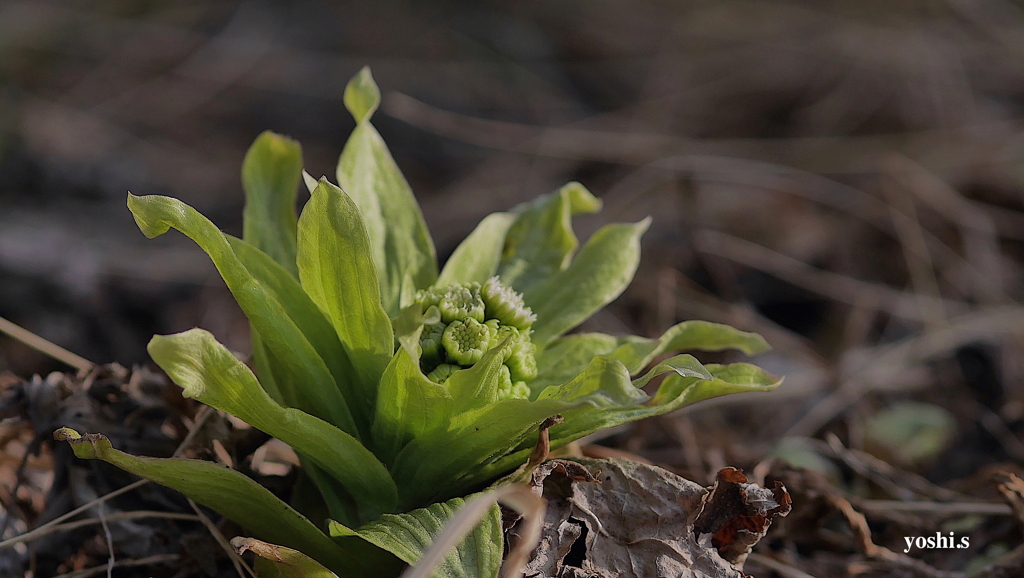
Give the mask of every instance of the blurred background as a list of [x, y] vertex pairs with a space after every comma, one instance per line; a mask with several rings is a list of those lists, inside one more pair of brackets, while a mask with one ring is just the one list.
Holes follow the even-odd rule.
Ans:
[[[902, 537], [950, 529], [973, 538], [970, 551], [912, 552], [940, 571], [977, 571], [1019, 545], [1022, 532], [1008, 510], [892, 513], [879, 499], [987, 500], [1000, 496], [988, 480], [996, 470], [1022, 472], [1024, 450], [1024, 200], [1024, 4], [1013, 0], [670, 1], [424, 2], [96, 1], [0, 0], [0, 315], [96, 363], [143, 364], [149, 336], [202, 326], [242, 354], [249, 350], [247, 324], [203, 253], [178, 233], [146, 241], [125, 207], [126, 193], [174, 195], [195, 207], [229, 233], [241, 234], [240, 162], [251, 141], [266, 128], [300, 140], [308, 172], [330, 177], [353, 122], [340, 101], [345, 82], [367, 63], [386, 97], [374, 120], [422, 206], [442, 259], [483, 217], [578, 179], [606, 203], [604, 213], [578, 221], [581, 239], [604, 223], [654, 216], [637, 279], [622, 298], [583, 327], [587, 330], [655, 336], [681, 319], [706, 318], [762, 333], [776, 348], [755, 362], [787, 379], [773, 394], [723, 399], [617, 432], [600, 443], [653, 461], [704, 483], [724, 464], [768, 471], [772, 455], [802, 466], [858, 502], [879, 545], [901, 551]], [[811, 514], [803, 522], [825, 530], [801, 539], [794, 522], [762, 542], [764, 555], [818, 575], [925, 571], [875, 558], [842, 522]], [[0, 382], [68, 368], [0, 335]], [[1, 481], [13, 488], [16, 468], [32, 439], [7, 434]], [[747, 566], [756, 576], [788, 575], [763, 558]], [[797, 498], [807, 480], [799, 476], [786, 481]], [[46, 488], [46, 463], [39, 461], [36, 486]], [[740, 357], [715, 353], [704, 361], [737, 361]]]

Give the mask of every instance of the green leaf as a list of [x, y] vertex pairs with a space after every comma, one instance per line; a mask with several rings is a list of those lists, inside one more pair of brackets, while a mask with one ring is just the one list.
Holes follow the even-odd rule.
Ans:
[[499, 274], [503, 282], [520, 292], [524, 292], [556, 273], [565, 269], [578, 245], [578, 240], [572, 229], [571, 220], [573, 215], [598, 212], [601, 207], [601, 201], [595, 197], [580, 183], [572, 182], [553, 193], [539, 197], [533, 201], [517, 208], [518, 217], [507, 233]]
[[301, 148], [298, 142], [266, 130], [254, 142], [245, 156], [242, 168], [242, 183], [247, 197], [243, 215], [243, 239], [265, 253], [295, 276], [297, 272], [295, 259], [296, 255], [296, 195], [302, 168]]
[[566, 383], [576, 377], [595, 357], [611, 353], [620, 344], [620, 339], [602, 333], [581, 333], [564, 336], [553, 341], [537, 355], [538, 376], [529, 384], [534, 391], [539, 391], [548, 386]]
[[601, 356], [593, 359], [586, 369], [572, 380], [562, 385], [547, 387], [539, 393], [537, 400], [552, 399], [570, 401], [584, 398], [595, 407], [633, 406], [644, 402], [650, 397], [640, 389], [634, 386], [625, 367], [618, 361], [608, 357]]
[[380, 389], [377, 399], [376, 415], [372, 430], [376, 453], [385, 463], [392, 463], [396, 454], [415, 437], [427, 431], [441, 427], [451, 414], [452, 398], [446, 387], [433, 382], [423, 375], [416, 360], [404, 346], [399, 348], [385, 371], [380, 383]]
[[397, 490], [387, 470], [358, 440], [320, 419], [293, 408], [284, 408], [272, 400], [260, 386], [252, 372], [205, 330], [195, 329], [169, 336], [154, 336], [148, 347], [151, 356], [184, 391], [184, 395], [231, 414], [292, 446], [297, 452], [306, 456], [342, 484], [355, 499], [362, 520], [371, 520], [386, 512], [396, 511]]
[[[295, 486], [292, 496], [292, 504], [320, 527], [325, 519], [332, 517], [353, 524], [358, 524], [361, 518], [355, 499], [338, 480], [334, 479], [327, 471], [303, 454], [298, 454], [301, 474], [307, 483]], [[308, 493], [305, 495], [298, 495], [299, 491]], [[308, 508], [314, 509], [304, 510], [298, 507]], [[326, 510], [318, 507], [325, 506]]]
[[533, 327], [532, 341], [540, 348], [585, 320], [619, 296], [631, 281], [639, 263], [640, 253], [640, 238], [650, 224], [649, 218], [635, 224], [612, 224], [604, 226], [590, 238], [568, 268], [549, 277], [523, 294], [524, 300], [538, 317]]
[[221, 233], [215, 225], [189, 206], [175, 199], [157, 196], [138, 197], [128, 194], [128, 204], [141, 230], [152, 239], [173, 227], [192, 239], [209, 255], [241, 308], [280, 368], [273, 371], [276, 385], [286, 403], [322, 418], [354, 435], [358, 432], [344, 396], [337, 386], [350, 370], [346, 368], [347, 357], [330, 325], [291, 275], [266, 255], [248, 243]]
[[357, 120], [357, 125], [347, 142], [338, 162], [337, 175], [339, 186], [348, 194], [357, 206], [369, 237], [371, 252], [379, 280], [382, 303], [389, 316], [393, 317], [407, 304], [401, 297], [414, 294], [415, 290], [429, 287], [437, 279], [437, 264], [433, 243], [411, 189], [395, 163], [385, 143], [370, 122], [374, 99], [373, 94], [379, 94], [368, 71], [357, 75], [346, 90], [346, 103]]
[[493, 461], [501, 458], [524, 442], [531, 432], [535, 433], [540, 422], [577, 404], [555, 399], [532, 401], [512, 398], [499, 401], [454, 417], [443, 428], [431, 430], [413, 440], [400, 451], [392, 468], [392, 474], [399, 487], [401, 509], [410, 509], [465, 493], [489, 479], [488, 474], [481, 477], [478, 472]]
[[[631, 380], [626, 367], [618, 360], [608, 357], [596, 357], [576, 378], [565, 384], [547, 387], [539, 393], [536, 400], [505, 399], [459, 414], [449, 420], [445, 428], [431, 431], [413, 440], [399, 454], [391, 471], [399, 487], [403, 505], [414, 505], [446, 497], [445, 492], [465, 491], [521, 464], [529, 453], [519, 450], [532, 449], [537, 425], [546, 418], [560, 413], [565, 417], [566, 423], [556, 427], [572, 433], [574, 437], [560, 441], [559, 446], [604, 427], [611, 427], [658, 411], [644, 404], [651, 398]], [[693, 356], [681, 355], [659, 364], [636, 383], [642, 385], [655, 376], [668, 372], [684, 375], [691, 379], [714, 378]]]
[[[303, 170], [302, 173], [302, 178], [305, 185], [307, 189], [307, 192], [311, 194], [315, 190], [319, 183], [319, 181], [310, 175], [307, 171]], [[321, 178], [327, 178], [322, 176]]]
[[[662, 383], [649, 403], [634, 405], [623, 403], [617, 407], [595, 408], [584, 406], [564, 413], [565, 421], [550, 430], [551, 443], [554, 448], [599, 430], [641, 419], [667, 413], [703, 400], [732, 393], [755, 391], [768, 391], [778, 386], [782, 380], [752, 365], [742, 363], [727, 365], [707, 364], [704, 373], [692, 367], [693, 371], [679, 371], [680, 359], [690, 356], [679, 356], [670, 363], [659, 364], [637, 382], [644, 383], [660, 373], [672, 372]], [[626, 387], [620, 382], [612, 382], [611, 386]], [[697, 377], [695, 373], [702, 373], [712, 379]]]
[[[303, 343], [282, 344], [273, 333], [269, 339], [261, 338], [261, 332], [280, 330], [279, 320], [272, 316], [272, 310], [256, 310], [250, 318], [253, 326], [254, 342], [254, 359], [259, 372], [269, 368], [270, 388], [281, 392], [285, 405], [296, 407], [331, 422], [354, 435], [359, 432], [348, 412], [355, 403], [353, 388], [349, 385], [355, 374], [354, 368], [332, 325], [300, 286], [298, 280], [256, 248], [236, 238], [224, 235], [233, 252], [250, 276], [258, 280], [282, 308], [286, 316], [314, 350], [332, 377], [335, 387], [312, 386], [307, 374], [295, 370], [295, 360], [286, 356], [287, 348], [306, 349]], [[343, 407], [332, 413], [334, 403], [342, 403]], [[286, 324], [284, 331], [292, 331]], [[250, 310], [243, 307], [248, 316]], [[260, 348], [256, 347], [258, 339]]]
[[616, 337], [598, 333], [573, 334], [556, 339], [537, 355], [538, 377], [529, 384], [535, 391], [572, 380], [598, 355], [607, 355], [620, 361], [628, 368], [630, 375], [635, 375], [657, 357], [668, 351], [687, 350], [720, 351], [727, 349], [738, 349], [749, 355], [755, 354], [771, 348], [759, 334], [741, 331], [727, 325], [694, 320], [680, 323], [670, 328], [658, 339], [650, 339], [637, 336]]
[[633, 385], [637, 388], [642, 388], [655, 377], [662, 374], [671, 371], [680, 376], [693, 378], [703, 380], [712, 380], [714, 378], [707, 368], [697, 360], [694, 356], [687, 354], [683, 354], [667, 359], [656, 365], [643, 376], [634, 380]]
[[[629, 379], [629, 374], [623, 363], [608, 357], [597, 357], [575, 381], [563, 386], [552, 386], [541, 392], [540, 396], [546, 399], [560, 398], [566, 402], [576, 402], [574, 406], [561, 411], [565, 421], [549, 429], [551, 448], [557, 448], [596, 431], [652, 416], [661, 415], [706, 399], [734, 393], [772, 390], [781, 383], [781, 379], [753, 365], [742, 363], [727, 365], [707, 364], [700, 370], [700, 364], [684, 355], [675, 357], [655, 367], [636, 383], [643, 384], [659, 374], [670, 372], [650, 401]], [[534, 446], [529, 440], [524, 440], [513, 450], [474, 471], [472, 479], [485, 480], [511, 470], [525, 462]]]
[[505, 243], [506, 235], [517, 216], [510, 213], [493, 213], [484, 218], [469, 236], [460, 243], [446, 263], [435, 285], [445, 287], [456, 283], [485, 282], [497, 272]]
[[114, 449], [106, 437], [96, 434], [81, 435], [70, 428], [61, 428], [54, 433], [56, 439], [70, 442], [76, 456], [83, 459], [100, 459], [129, 472], [179, 491], [197, 502], [214, 510], [239, 524], [262, 539], [301, 550], [342, 577], [360, 578], [374, 574], [374, 568], [365, 557], [338, 544], [318, 529], [307, 519], [276, 497], [268, 490], [239, 472], [214, 463], [191, 459], [136, 457]]
[[[358, 377], [350, 382], [357, 389], [349, 399], [357, 417], [371, 416], [376, 402], [377, 384], [393, 353], [394, 339], [391, 322], [381, 304], [379, 287], [369, 248], [369, 242], [358, 211], [351, 199], [339, 189], [323, 179], [314, 190], [299, 219], [298, 240], [298, 256], [299, 276], [303, 289], [332, 323]], [[364, 430], [370, 424], [361, 424]]]
[[713, 380], [695, 380], [689, 377], [674, 375], [670, 376], [661, 384], [652, 401], [652, 405], [659, 407], [659, 414], [669, 412], [707, 399], [735, 393], [771, 391], [780, 385], [784, 380], [754, 365], [746, 363], [735, 363], [726, 365], [714, 364], [706, 364], [705, 368], [713, 375]]
[[[284, 405], [294, 405], [288, 403], [277, 382], [278, 378], [274, 377], [274, 368], [280, 368], [282, 364], [278, 361], [273, 359], [273, 355], [255, 330], [251, 330], [252, 357], [251, 362], [263, 388], [275, 401]], [[293, 389], [294, 385], [289, 384], [289, 389]]]
[[378, 108], [381, 98], [380, 91], [373, 78], [369, 66], [364, 66], [349, 82], [345, 89], [343, 99], [345, 105], [357, 123], [367, 121]]
[[666, 330], [662, 336], [656, 340], [630, 336], [620, 340], [620, 344], [610, 355], [624, 363], [632, 374], [636, 374], [650, 363], [654, 358], [668, 351], [689, 350], [716, 351], [731, 349], [737, 349], [750, 356], [770, 349], [769, 344], [758, 334], [738, 330], [728, 325], [696, 320], [690, 320], [678, 324]]
[[[408, 564], [415, 564], [440, 534], [448, 521], [452, 519], [464, 505], [466, 501], [461, 497], [402, 514], [385, 516], [360, 528], [357, 534], [377, 546], [391, 552]], [[446, 578], [496, 578], [502, 562], [503, 540], [500, 510], [496, 504], [489, 508], [484, 518], [458, 546], [446, 554], [432, 576]]]
[[247, 551], [251, 551], [256, 554], [254, 568], [259, 578], [338, 578], [336, 574], [300, 551], [246, 537], [236, 537], [229, 541], [239, 555]]
[[511, 339], [507, 339], [505, 343], [491, 349], [476, 363], [472, 367], [459, 370], [452, 374], [445, 383], [447, 390], [451, 393], [453, 413], [458, 414], [485, 406], [495, 402], [497, 398], [500, 376], [500, 370], [504, 362], [506, 350], [512, 346]]

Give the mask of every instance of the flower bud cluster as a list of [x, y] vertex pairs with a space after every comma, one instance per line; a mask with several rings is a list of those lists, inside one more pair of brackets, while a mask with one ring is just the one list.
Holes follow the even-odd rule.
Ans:
[[528, 398], [529, 389], [526, 383], [536, 377], [535, 348], [530, 339], [531, 327], [536, 318], [519, 293], [501, 284], [496, 276], [483, 283], [456, 284], [446, 287], [420, 291], [415, 298], [425, 312], [436, 307], [438, 322], [425, 325], [421, 335], [421, 368], [430, 380], [443, 384], [455, 371], [470, 367], [481, 359], [489, 350], [507, 343], [504, 352], [504, 363], [500, 370], [499, 397]]

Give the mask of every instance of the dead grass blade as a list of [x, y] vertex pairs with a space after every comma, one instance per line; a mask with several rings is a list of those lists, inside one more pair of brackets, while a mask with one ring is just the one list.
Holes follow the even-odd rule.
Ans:
[[496, 490], [485, 493], [467, 502], [447, 524], [441, 533], [416, 564], [403, 573], [402, 578], [428, 578], [447, 552], [458, 544], [483, 518], [489, 508], [494, 504], [500, 502], [518, 511], [524, 518], [520, 540], [506, 558], [504, 565], [503, 578], [521, 578], [530, 554], [539, 542], [545, 509], [544, 501], [527, 487], [522, 485], [507, 485]]
[[38, 351], [45, 354], [82, 372], [91, 371], [95, 364], [27, 330], [0, 316], [0, 331]]

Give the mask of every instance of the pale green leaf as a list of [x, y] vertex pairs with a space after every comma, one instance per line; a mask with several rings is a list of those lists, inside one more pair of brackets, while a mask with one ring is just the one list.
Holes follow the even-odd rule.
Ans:
[[568, 268], [549, 277], [523, 294], [524, 300], [537, 316], [537, 320], [533, 326], [533, 342], [541, 348], [554, 339], [581, 323], [620, 295], [631, 281], [639, 263], [640, 255], [640, 238], [650, 224], [649, 218], [635, 224], [609, 224], [597, 231], [582, 248]]
[[394, 355], [381, 380], [372, 432], [376, 454], [386, 463], [391, 463], [397, 453], [415, 437], [426, 431], [439, 428], [450, 417], [452, 398], [446, 387], [433, 382], [423, 375], [416, 360], [403, 345]]
[[725, 365], [715, 364], [705, 364], [706, 369], [713, 375], [713, 380], [698, 380], [688, 377], [676, 375], [669, 376], [661, 385], [655, 395], [651, 405], [659, 407], [658, 414], [665, 413], [708, 399], [734, 393], [757, 392], [765, 392], [775, 389], [782, 383], [782, 379], [754, 365], [746, 363], [734, 363]]
[[[634, 384], [622, 363], [610, 357], [596, 357], [576, 378], [565, 384], [547, 387], [538, 394], [536, 400], [505, 399], [456, 415], [448, 421], [446, 428], [429, 432], [408, 444], [399, 455], [392, 470], [404, 504], [417, 504], [446, 497], [445, 492], [465, 491], [521, 464], [529, 453], [520, 451], [534, 446], [538, 423], [557, 413], [565, 417], [565, 423], [552, 429], [552, 441], [561, 445], [604, 427], [612, 427], [657, 411], [644, 404], [651, 398]], [[686, 355], [670, 359], [654, 368], [641, 382], [666, 372], [708, 378], [713, 376], [695, 359]], [[572, 434], [571, 439], [560, 439], [553, 434], [558, 427]]]
[[594, 197], [581, 183], [573, 182], [550, 194], [542, 196], [515, 209], [518, 214], [515, 222], [507, 232], [499, 272], [502, 282], [523, 293], [567, 266], [578, 245], [578, 240], [573, 231], [571, 221], [573, 215], [598, 212], [601, 207], [601, 201]]
[[576, 377], [596, 356], [610, 354], [619, 344], [620, 340], [612, 336], [599, 333], [579, 333], [565, 336], [554, 340], [536, 356], [539, 375], [529, 384], [534, 391], [539, 391], [548, 386], [566, 383]]
[[739, 330], [728, 325], [697, 320], [690, 320], [678, 324], [670, 328], [658, 339], [649, 339], [631, 336], [620, 340], [620, 345], [611, 352], [611, 356], [623, 362], [633, 375], [639, 372], [658, 356], [666, 352], [684, 350], [719, 351], [736, 348], [749, 356], [770, 349], [768, 343], [758, 334]]
[[353, 116], [356, 122], [360, 123], [369, 119], [379, 106], [381, 95], [368, 66], [364, 66], [349, 82], [345, 89], [343, 99], [345, 106]]
[[760, 335], [739, 330], [727, 325], [695, 320], [680, 323], [670, 328], [658, 339], [650, 339], [637, 336], [618, 337], [597, 333], [572, 334], [556, 339], [537, 355], [538, 376], [530, 385], [536, 392], [547, 386], [564, 383], [576, 377], [596, 356], [607, 355], [621, 361], [632, 375], [636, 375], [657, 357], [667, 352], [682, 350], [720, 351], [727, 349], [737, 349], [749, 355], [766, 350], [769, 346]]
[[[660, 415], [703, 400], [731, 393], [754, 391], [768, 391], [775, 388], [781, 382], [778, 378], [750, 364], [704, 365], [702, 371], [694, 367], [681, 371], [677, 366], [685, 366], [680, 360], [691, 356], [677, 356], [672, 363], [659, 364], [637, 382], [644, 382], [661, 373], [671, 372], [664, 380], [651, 400], [647, 403], [633, 405], [626, 403], [603, 409], [591, 408], [585, 406], [567, 411], [564, 422], [553, 427], [550, 431], [552, 447], [557, 447], [601, 429], [612, 427], [640, 419]], [[706, 378], [695, 376], [702, 373]]]
[[258, 578], [338, 578], [336, 574], [328, 569], [312, 558], [297, 550], [246, 537], [236, 537], [229, 541], [239, 555], [249, 551], [253, 552], [256, 556], [254, 568]]
[[[297, 279], [256, 248], [234, 237], [225, 236], [234, 253], [249, 274], [271, 293], [283, 309], [288, 319], [292, 321], [323, 361], [334, 380], [336, 392], [322, 387], [312, 387], [303, 374], [295, 372], [291, 361], [281, 359], [279, 351], [267, 346], [267, 340], [262, 339], [260, 331], [267, 331], [267, 323], [253, 323], [254, 360], [258, 371], [263, 371], [264, 364], [271, 370], [268, 374], [271, 378], [270, 388], [281, 392], [286, 405], [298, 408], [329, 421], [333, 419], [317, 414], [325, 412], [320, 405], [341, 394], [347, 407], [357, 406], [358, 398], [352, 385], [355, 373], [353, 365], [336, 332], [329, 321], [301, 287]], [[261, 311], [256, 315], [266, 315], [269, 311]], [[267, 360], [261, 360], [259, 356], [266, 356]], [[281, 345], [272, 340], [276, 347]]]
[[192, 459], [136, 457], [112, 448], [108, 438], [97, 434], [87, 434], [83, 436], [68, 428], [62, 428], [54, 434], [57, 439], [70, 442], [76, 456], [83, 459], [100, 459], [129, 472], [179, 491], [197, 502], [214, 510], [237, 523], [262, 539], [301, 550], [342, 577], [360, 578], [376, 574], [370, 559], [363, 555], [366, 550], [352, 551], [340, 545], [318, 529], [308, 520], [262, 486], [239, 472], [214, 463]]
[[[311, 176], [307, 171], [303, 170], [302, 173], [302, 178], [305, 185], [307, 189], [307, 192], [311, 194], [315, 190], [319, 183], [318, 180]], [[320, 178], [326, 178], [325, 176]]]
[[504, 362], [506, 350], [513, 344], [509, 338], [505, 343], [488, 351], [479, 361], [469, 368], [458, 370], [449, 377], [445, 384], [452, 397], [452, 410], [454, 414], [460, 414], [493, 403], [497, 400], [500, 377], [500, 370]]
[[452, 284], [476, 282], [483, 283], [496, 274], [505, 243], [506, 234], [517, 217], [510, 213], [493, 213], [484, 218], [469, 236], [459, 244], [446, 263], [436, 283], [441, 288]]
[[[361, 518], [355, 499], [338, 480], [334, 479], [327, 471], [303, 454], [297, 454], [300, 464], [300, 474], [305, 483], [296, 485], [292, 495], [293, 505], [321, 527], [326, 518], [333, 518], [357, 525]], [[303, 508], [313, 508], [309, 510], [299, 509], [300, 504]], [[309, 495], [299, 495], [300, 490]]]
[[710, 380], [714, 378], [707, 368], [691, 355], [687, 354], [683, 354], [667, 359], [656, 365], [643, 376], [634, 380], [633, 385], [638, 388], [642, 388], [652, 379], [657, 376], [670, 371], [675, 372], [678, 376], [688, 377], [705, 380]]
[[184, 389], [184, 395], [231, 414], [290, 445], [299, 453], [306, 456], [342, 484], [355, 500], [362, 520], [371, 520], [383, 513], [396, 510], [397, 490], [386, 468], [356, 439], [328, 423], [294, 408], [285, 408], [273, 401], [260, 386], [252, 372], [205, 330], [194, 329], [179, 334], [153, 337], [148, 347], [151, 356], [173, 381]]
[[[445, 561], [446, 556], [463, 543], [472, 530], [481, 527], [481, 522], [493, 524], [495, 520], [502, 520], [503, 515], [495, 516], [495, 504], [500, 503], [519, 514], [523, 521], [516, 530], [516, 539], [503, 562], [497, 561], [490, 564], [477, 564], [477, 572], [470, 574], [489, 578], [499, 570], [495, 565], [503, 566], [506, 578], [520, 578], [532, 552], [536, 549], [540, 541], [546, 508], [544, 499], [537, 495], [526, 485], [510, 484], [477, 495], [466, 501], [446, 524], [417, 562], [402, 574], [402, 578], [428, 578], [439, 575], [434, 571]], [[486, 548], [493, 548], [494, 541], [484, 542], [477, 552]], [[471, 570], [464, 560], [460, 560], [460, 569]], [[500, 551], [495, 551], [490, 558], [500, 557]]]
[[274, 369], [282, 367], [281, 363], [272, 359], [273, 355], [255, 330], [251, 330], [252, 357], [251, 362], [263, 388], [275, 401], [284, 405], [290, 405], [281, 391], [280, 387], [277, 383], [278, 379], [274, 375]]
[[585, 399], [595, 407], [614, 407], [639, 405], [650, 397], [640, 389], [634, 386], [626, 369], [619, 361], [605, 356], [600, 356], [593, 359], [586, 369], [572, 380], [562, 385], [547, 387], [538, 394], [537, 400], [554, 399], [567, 401]]
[[575, 406], [574, 402], [552, 399], [533, 401], [521, 399], [505, 399], [454, 417], [442, 428], [429, 431], [407, 444], [397, 456], [391, 470], [399, 490], [402, 509], [410, 509], [465, 493], [489, 479], [477, 474], [485, 466], [514, 450], [532, 433], [536, 433], [538, 424], [546, 418]]
[[[732, 393], [769, 391], [781, 384], [781, 379], [753, 365], [742, 363], [727, 365], [708, 364], [703, 366], [705, 373], [686, 356], [679, 356], [657, 366], [636, 383], [645, 383], [658, 374], [669, 372], [651, 401], [630, 381], [627, 369], [617, 360], [599, 356], [574, 383], [546, 388], [540, 395], [546, 398], [562, 394], [565, 401], [588, 402], [561, 410], [565, 421], [549, 429], [551, 448], [556, 448], [599, 430], [670, 412], [703, 400]], [[523, 440], [515, 450], [507, 452], [498, 459], [477, 469], [470, 479], [482, 481], [509, 471], [525, 462], [533, 447], [531, 440]], [[701, 373], [712, 378], [708, 379], [694, 376]]]
[[339, 384], [345, 384], [347, 357], [330, 325], [291, 275], [261, 251], [241, 240], [225, 235], [211, 222], [189, 206], [175, 199], [157, 196], [137, 197], [129, 194], [128, 204], [141, 230], [150, 238], [163, 234], [172, 226], [191, 238], [209, 255], [241, 308], [280, 368], [274, 371], [276, 386], [286, 403], [322, 418], [354, 435], [359, 434]]
[[242, 182], [246, 197], [243, 219], [243, 239], [268, 255], [293, 275], [297, 275], [296, 262], [296, 194], [302, 168], [301, 148], [298, 141], [267, 131], [257, 137], [244, 158], [242, 169]]
[[[403, 514], [387, 515], [358, 529], [358, 535], [377, 546], [391, 552], [408, 564], [415, 564], [442, 533], [447, 522], [457, 515], [467, 501], [460, 497], [442, 503], [438, 503]], [[488, 509], [484, 518], [456, 547], [445, 555], [432, 576], [439, 578], [496, 578], [502, 561], [503, 541], [500, 510], [495, 503]]]
[[[377, 90], [368, 71], [359, 74], [349, 85], [353, 101], [350, 109], [357, 120], [357, 125], [348, 140], [340, 157], [337, 170], [338, 184], [357, 206], [369, 237], [371, 252], [380, 283], [382, 303], [389, 316], [393, 317], [405, 306], [402, 297], [414, 294], [415, 290], [430, 287], [437, 279], [437, 266], [434, 246], [419, 208], [408, 184], [395, 163], [385, 143], [369, 121], [372, 107], [368, 108], [365, 103], [373, 102], [372, 96]], [[357, 94], [369, 96], [356, 98]]]
[[298, 256], [299, 276], [303, 289], [332, 323], [357, 375], [350, 383], [357, 388], [349, 400], [357, 416], [371, 416], [376, 402], [377, 383], [393, 354], [394, 340], [391, 321], [381, 305], [379, 287], [369, 248], [369, 242], [357, 209], [349, 197], [339, 189], [323, 179], [312, 193], [299, 219], [298, 234]]

